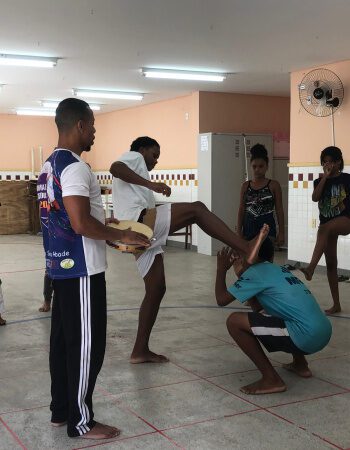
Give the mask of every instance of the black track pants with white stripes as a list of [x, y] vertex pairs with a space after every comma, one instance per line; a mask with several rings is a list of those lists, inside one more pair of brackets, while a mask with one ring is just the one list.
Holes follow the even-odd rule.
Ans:
[[106, 342], [106, 296], [105, 273], [95, 275], [61, 280], [53, 280], [54, 296], [52, 315], [50, 345], [50, 364], [52, 401], [50, 407], [52, 414], [51, 420], [55, 423], [68, 422], [67, 431], [69, 436], [73, 437], [85, 434], [95, 425], [92, 403], [92, 396], [98, 374], [103, 364]]

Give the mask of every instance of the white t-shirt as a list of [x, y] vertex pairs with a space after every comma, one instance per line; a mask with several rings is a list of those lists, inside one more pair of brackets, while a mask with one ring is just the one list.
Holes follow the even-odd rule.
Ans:
[[90, 202], [90, 214], [100, 222], [105, 224], [105, 218], [100, 189], [97, 179], [89, 167], [77, 154], [65, 149], [56, 149], [44, 164], [38, 180], [38, 194], [40, 201], [41, 219], [47, 263], [49, 274], [52, 278], [71, 278], [97, 274], [105, 271], [107, 267], [106, 258], [106, 246], [105, 241], [92, 239], [76, 234], [70, 224], [69, 218], [63, 203], [63, 198], [69, 196], [81, 196], [88, 197]]
[[[145, 187], [134, 184], [127, 183], [118, 178], [113, 178], [112, 190], [114, 218], [115, 217], [120, 220], [132, 220], [137, 221], [142, 210], [147, 209], [155, 208], [155, 201], [153, 191]], [[127, 165], [130, 169], [143, 178], [150, 181], [150, 178], [144, 158], [139, 152], [133, 151], [127, 151], [117, 160]]]

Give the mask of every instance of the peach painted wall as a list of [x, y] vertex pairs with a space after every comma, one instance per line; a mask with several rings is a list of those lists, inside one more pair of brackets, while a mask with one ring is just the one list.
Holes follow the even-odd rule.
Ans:
[[129, 150], [131, 142], [139, 136], [147, 135], [157, 140], [161, 147], [161, 155], [157, 167], [158, 169], [185, 168], [192, 168], [197, 166], [198, 106], [198, 92], [190, 95], [169, 100], [104, 114], [96, 116], [96, 133], [95, 144], [87, 158], [90, 163], [95, 170], [108, 170], [112, 162], [116, 160], [122, 153]]
[[273, 134], [274, 138], [274, 155], [278, 157], [289, 157], [290, 109], [290, 101], [289, 97], [282, 97], [228, 93], [199, 92], [199, 128], [200, 132], [234, 133], [236, 132], [253, 133], [266, 133]]
[[[291, 73], [291, 163], [300, 164], [300, 165], [310, 163], [319, 164], [319, 155], [323, 148], [332, 144], [332, 140], [331, 117], [316, 117], [306, 112], [300, 104], [298, 90], [298, 86], [305, 74], [314, 68], [309, 68], [301, 71]], [[345, 93], [344, 100], [341, 107], [334, 113], [335, 145], [341, 148], [345, 160], [350, 164], [350, 144], [349, 135], [350, 113], [349, 91], [350, 81], [350, 60], [340, 62], [321, 66], [336, 73], [343, 83]]]
[[[57, 131], [53, 116], [44, 118], [34, 117], [22, 117], [14, 115], [6, 115], [0, 115], [0, 170], [8, 170], [31, 171], [31, 148], [35, 146], [36, 150], [40, 145], [43, 147], [43, 153], [44, 159], [49, 155], [57, 143]], [[37, 172], [39, 169], [39, 154], [37, 150], [36, 154], [35, 163]]]
[[[96, 140], [91, 152], [84, 157], [91, 165], [94, 170], [108, 170], [111, 163], [117, 159], [119, 155], [128, 150], [132, 141], [139, 136], [148, 135], [159, 141], [162, 150], [158, 169], [186, 168], [197, 168], [197, 137], [199, 132], [227, 132], [270, 133], [274, 134], [275, 146], [275, 156], [288, 156], [289, 148], [289, 98], [264, 96], [202, 92], [197, 92], [190, 95], [147, 105], [96, 115]], [[42, 145], [45, 159], [57, 143], [57, 133], [53, 118], [20, 117], [9, 115], [0, 115], [0, 170], [31, 170], [30, 148]], [[36, 170], [38, 170], [38, 158], [36, 158]]]

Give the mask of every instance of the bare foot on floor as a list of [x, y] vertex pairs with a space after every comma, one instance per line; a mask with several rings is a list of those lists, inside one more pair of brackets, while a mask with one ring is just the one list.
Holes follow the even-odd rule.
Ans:
[[99, 440], [102, 439], [109, 439], [114, 438], [120, 435], [120, 431], [118, 428], [103, 424], [97, 422], [93, 428], [90, 431], [83, 435], [78, 437], [85, 439]]
[[334, 314], [339, 313], [341, 312], [341, 308], [339, 304], [339, 306], [335, 306], [334, 304], [334, 306], [326, 310], [325, 309], [325, 313], [326, 315], [330, 315]]
[[307, 267], [303, 268], [300, 268], [300, 270], [304, 275], [307, 281], [311, 281], [313, 276], [313, 271]]
[[57, 427], [61, 427], [67, 424], [67, 421], [62, 421], [64, 422], [51, 422], [51, 426], [59, 428]]
[[169, 360], [166, 356], [162, 355], [159, 355], [153, 352], [149, 351], [148, 352], [141, 354], [137, 355], [132, 354], [130, 358], [130, 363], [134, 364], [147, 363], [165, 363], [169, 362]]
[[51, 306], [50, 302], [48, 302], [44, 301], [43, 305], [39, 308], [39, 312], [49, 312], [51, 310]]
[[6, 325], [6, 320], [1, 317], [1, 314], [0, 317], [0, 326], [2, 326]]
[[257, 261], [259, 251], [262, 244], [268, 235], [269, 231], [269, 226], [266, 224], [264, 224], [259, 233], [257, 237], [249, 241], [249, 249], [248, 251], [246, 261], [247, 259], [248, 264], [253, 264]]
[[242, 392], [249, 395], [257, 395], [277, 393], [284, 392], [287, 388], [282, 379], [277, 379], [273, 381], [266, 380], [262, 379], [255, 382], [246, 386], [241, 387], [240, 390]]
[[282, 367], [286, 370], [290, 371], [298, 375], [299, 376], [304, 378], [308, 378], [312, 377], [312, 373], [308, 366], [309, 365], [298, 365], [294, 363], [290, 363], [288, 364], [283, 364]]

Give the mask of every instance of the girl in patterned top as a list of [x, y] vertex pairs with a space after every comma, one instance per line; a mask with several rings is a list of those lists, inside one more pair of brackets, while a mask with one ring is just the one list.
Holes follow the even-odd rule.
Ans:
[[311, 280], [315, 269], [324, 252], [326, 263], [328, 280], [333, 300], [333, 305], [330, 309], [326, 310], [326, 314], [333, 314], [341, 311], [339, 296], [337, 265], [337, 244], [339, 235], [346, 235], [350, 234], [350, 174], [342, 172], [344, 167], [344, 163], [341, 150], [337, 147], [332, 146], [326, 148], [321, 152], [320, 161], [323, 167], [324, 175], [314, 181], [314, 188], [312, 199], [314, 202], [318, 202], [320, 225], [318, 230], [317, 239], [311, 262], [306, 268], [301, 269], [307, 280]]
[[268, 224], [270, 228], [269, 237], [276, 241], [276, 246], [281, 246], [284, 242], [284, 215], [282, 201], [282, 196], [280, 184], [275, 180], [267, 179], [265, 175], [268, 169], [269, 160], [266, 148], [260, 144], [256, 144], [251, 149], [251, 166], [254, 179], [244, 182], [241, 189], [240, 205], [238, 213], [238, 221], [237, 225], [238, 233], [246, 239], [251, 239], [258, 235], [260, 230], [264, 223]]

